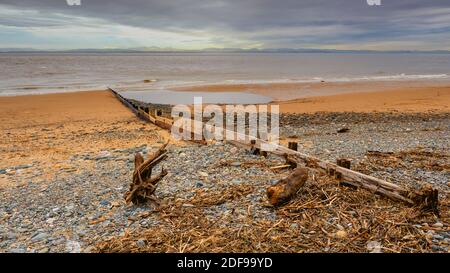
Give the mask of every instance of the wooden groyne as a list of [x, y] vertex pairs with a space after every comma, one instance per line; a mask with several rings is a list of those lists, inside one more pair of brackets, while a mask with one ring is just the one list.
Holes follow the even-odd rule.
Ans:
[[[242, 140], [226, 140], [230, 143], [236, 146], [250, 149], [253, 153], [266, 154], [269, 152], [285, 157], [287, 162], [296, 167], [305, 167], [323, 171], [337, 179], [340, 185], [348, 185], [365, 189], [377, 194], [382, 195], [396, 201], [400, 201], [413, 206], [417, 206], [425, 210], [431, 210], [438, 216], [438, 191], [430, 187], [425, 187], [420, 190], [409, 189], [396, 184], [391, 183], [378, 178], [355, 171], [350, 169], [349, 162], [340, 159], [336, 164], [311, 156], [302, 153], [296, 150], [291, 149], [278, 144], [269, 143], [263, 140], [251, 138], [247, 135], [239, 135], [239, 133], [223, 129], [224, 135], [230, 133], [235, 136], [241, 136], [234, 139], [244, 139]], [[132, 110], [139, 118], [152, 123], [164, 129], [171, 130], [174, 123], [173, 119], [161, 116], [163, 111], [161, 109], [141, 106], [138, 102], [123, 97], [117, 92], [110, 88], [111, 92], [126, 106]], [[194, 127], [206, 129], [212, 129], [207, 125], [200, 121], [190, 120], [194, 123], [202, 123]], [[290, 144], [291, 148], [298, 145]], [[192, 130], [190, 135], [195, 135]]]
[[134, 100], [128, 99], [119, 94], [118, 92], [110, 88], [109, 89], [115, 96], [120, 101], [128, 108], [140, 118], [148, 122], [154, 123], [156, 125], [164, 129], [170, 130], [174, 122], [173, 119], [167, 118], [162, 116], [162, 112], [161, 109], [150, 107], [144, 107], [142, 106]]

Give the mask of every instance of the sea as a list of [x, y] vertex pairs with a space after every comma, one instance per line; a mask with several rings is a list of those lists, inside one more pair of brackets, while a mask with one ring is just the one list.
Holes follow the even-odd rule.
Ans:
[[103, 89], [110, 87], [131, 92], [141, 91], [168, 92], [174, 87], [193, 86], [209, 84], [318, 82], [322, 81], [333, 82], [370, 81], [450, 80], [450, 54], [384, 53], [357, 54], [351, 53], [179, 53], [7, 53], [0, 53], [0, 96], [52, 93]]

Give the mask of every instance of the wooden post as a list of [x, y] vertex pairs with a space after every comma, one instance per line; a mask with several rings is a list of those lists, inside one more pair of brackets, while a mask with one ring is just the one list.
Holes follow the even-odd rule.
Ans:
[[[343, 158], [339, 158], [341, 159], [337, 159], [337, 165], [344, 168], [349, 169], [351, 168], [351, 161], [347, 159]], [[338, 171], [336, 171], [335, 174], [335, 178], [339, 180], [342, 180], [342, 174]]]
[[295, 151], [298, 151], [298, 143], [296, 142], [289, 142], [288, 144], [288, 148]]
[[343, 158], [339, 159], [337, 159], [337, 165], [344, 168], [349, 169], [351, 169], [351, 161], [347, 159]]
[[250, 141], [251, 145], [251, 153], [254, 155], [259, 155], [260, 153], [260, 149], [256, 147], [256, 139], [255, 141], [254, 139]]

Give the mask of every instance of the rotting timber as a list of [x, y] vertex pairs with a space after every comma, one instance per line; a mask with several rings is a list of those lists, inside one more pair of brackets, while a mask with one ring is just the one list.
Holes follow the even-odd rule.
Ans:
[[[268, 154], [262, 147], [266, 145], [271, 145], [273, 149], [269, 152], [285, 157], [287, 162], [293, 166], [298, 167], [303, 167], [316, 170], [323, 171], [339, 180], [341, 185], [356, 187], [365, 189], [377, 194], [384, 196], [396, 201], [400, 201], [412, 206], [416, 206], [423, 210], [430, 211], [439, 216], [438, 204], [438, 190], [427, 186], [419, 190], [410, 189], [349, 169], [345, 160], [343, 166], [340, 161], [336, 164], [320, 159], [280, 145], [274, 145], [266, 142], [260, 139], [252, 140], [245, 138], [242, 141], [230, 140], [228, 142], [239, 147], [249, 148], [253, 153], [257, 152], [263, 155]], [[167, 113], [167, 105], [159, 107], [155, 105], [148, 107], [141, 106], [139, 102], [125, 98], [117, 92], [110, 88], [110, 90], [123, 104], [129, 108], [139, 117], [144, 120], [152, 123], [164, 129], [170, 130], [174, 122], [170, 117], [162, 117], [163, 113]], [[284, 181], [280, 181], [281, 184], [295, 185], [297, 190], [305, 183], [301, 182], [304, 176], [300, 175], [294, 175]], [[282, 201], [284, 202], [293, 196], [292, 192], [292, 187], [281, 187], [282, 189], [289, 188], [289, 192], [282, 193], [282, 196], [287, 196]], [[294, 182], [297, 176], [301, 181]], [[297, 145], [291, 144], [291, 148]], [[273, 197], [273, 187], [271, 191]], [[280, 203], [274, 201], [273, 204]], [[286, 182], [291, 181], [291, 183]]]

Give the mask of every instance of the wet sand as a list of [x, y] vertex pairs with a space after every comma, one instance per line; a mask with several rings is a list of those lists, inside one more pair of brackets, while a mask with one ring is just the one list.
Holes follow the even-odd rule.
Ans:
[[260, 84], [241, 84], [209, 85], [185, 87], [176, 89], [180, 91], [215, 92], [247, 92], [272, 97], [275, 103], [280, 105], [280, 112], [304, 113], [321, 112], [342, 112], [346, 111], [361, 112], [390, 112], [394, 111], [407, 112], [450, 111], [450, 82], [414, 81], [391, 82], [364, 82], [342, 83], [282, 83]]

